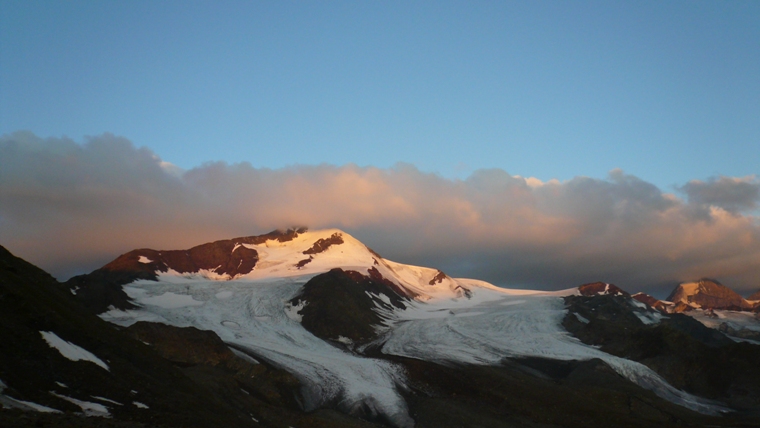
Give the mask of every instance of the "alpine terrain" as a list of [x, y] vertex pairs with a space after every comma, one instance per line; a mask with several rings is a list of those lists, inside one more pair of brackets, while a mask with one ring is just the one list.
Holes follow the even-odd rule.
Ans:
[[609, 283], [590, 283], [556, 292], [504, 289], [479, 280], [454, 278], [437, 269], [406, 265], [385, 259], [344, 231], [295, 229], [207, 243], [185, 250], [138, 249], [122, 255], [100, 269], [62, 283], [4, 250], [0, 254], [0, 426], [109, 426], [372, 427], [564, 427], [759, 426], [760, 417], [760, 323], [755, 316], [759, 298], [745, 299], [712, 279], [680, 284], [666, 302], [644, 294], [633, 295]]

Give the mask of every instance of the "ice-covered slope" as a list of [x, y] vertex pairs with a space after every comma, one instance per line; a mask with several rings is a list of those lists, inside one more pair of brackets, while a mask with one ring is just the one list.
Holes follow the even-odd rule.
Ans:
[[[570, 336], [560, 324], [566, 312], [561, 296], [577, 293], [577, 289], [554, 293], [502, 289], [481, 281], [450, 278], [438, 270], [401, 264], [385, 260], [350, 235], [337, 230], [295, 232], [264, 239], [254, 237], [231, 240], [208, 251], [213, 260], [177, 253], [165, 258], [166, 252], [139, 250], [121, 257], [126, 264], [141, 263], [155, 279], [139, 279], [124, 286], [123, 290], [139, 308], [126, 310], [112, 309], [102, 314], [102, 318], [121, 325], [130, 325], [139, 320], [158, 321], [177, 326], [191, 326], [216, 332], [224, 341], [294, 373], [306, 387], [303, 392], [305, 408], [311, 409], [330, 403], [349, 413], [382, 418], [397, 426], [406, 427], [415, 424], [399, 391], [405, 389], [405, 376], [401, 368], [385, 359], [365, 357], [362, 352], [369, 344], [353, 345], [344, 337], [334, 337], [335, 343], [318, 338], [301, 325], [303, 310], [310, 303], [308, 299], [293, 301], [316, 277], [339, 267], [350, 278], [356, 274], [385, 286], [365, 293], [383, 319], [374, 343], [383, 353], [443, 363], [498, 364], [509, 357], [541, 357], [562, 360], [602, 359], [624, 377], [671, 401], [704, 413], [715, 413], [723, 410], [720, 406], [677, 390], [644, 365], [607, 354]], [[173, 267], [171, 257], [193, 261], [195, 269]], [[239, 270], [229, 260], [252, 268]], [[403, 304], [391, 305], [391, 299], [403, 299]], [[244, 257], [235, 256], [240, 251], [246, 252]]]

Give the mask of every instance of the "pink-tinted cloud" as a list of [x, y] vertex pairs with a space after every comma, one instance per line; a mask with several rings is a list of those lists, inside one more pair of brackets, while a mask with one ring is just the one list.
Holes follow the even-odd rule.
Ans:
[[161, 160], [147, 148], [135, 148], [128, 140], [110, 135], [95, 136], [82, 146], [67, 139], [41, 139], [27, 132], [0, 137], [0, 244], [62, 278], [99, 267], [124, 252], [141, 247], [161, 249], [185, 248], [212, 240], [257, 234], [294, 225], [343, 228], [390, 259], [441, 268], [453, 275], [485, 279], [501, 285], [561, 288], [596, 280], [612, 281], [632, 291], [653, 289], [704, 276], [716, 277], [732, 287], [748, 292], [760, 288], [760, 227], [756, 218], [741, 210], [758, 201], [745, 187], [725, 197], [718, 187], [757, 182], [726, 177], [684, 186], [688, 201], [664, 192], [648, 182], [614, 169], [606, 180], [579, 177], [560, 183], [513, 176], [502, 170], [477, 170], [465, 180], [450, 180], [403, 163], [389, 169], [344, 165], [295, 166], [276, 170], [255, 168], [248, 164], [211, 163], [183, 172]]

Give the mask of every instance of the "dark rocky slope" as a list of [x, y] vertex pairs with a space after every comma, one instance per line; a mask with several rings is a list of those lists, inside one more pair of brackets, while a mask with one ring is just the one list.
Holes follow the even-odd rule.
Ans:
[[[106, 405], [115, 419], [159, 426], [217, 426], [220, 422], [237, 426], [249, 426], [250, 416], [236, 410], [195, 384], [171, 364], [142, 343], [129, 337], [85, 310], [70, 295], [63, 291], [52, 277], [30, 264], [13, 256], [0, 246], [0, 363], [0, 378], [8, 387], [5, 394], [21, 400], [29, 401], [67, 412], [81, 412], [79, 407], [52, 394], [52, 392], [84, 401], [95, 402]], [[40, 331], [52, 332], [61, 338], [85, 349], [95, 355], [109, 366], [109, 371], [89, 361], [71, 361], [43, 340]], [[13, 418], [4, 412], [2, 426], [14, 426]], [[94, 399], [93, 396], [106, 398], [122, 404], [113, 405], [106, 401]], [[133, 402], [145, 403], [150, 409], [138, 408]], [[55, 415], [43, 415], [54, 419]]]
[[626, 296], [570, 296], [566, 298], [569, 311], [563, 323], [566, 329], [585, 343], [599, 347], [604, 352], [643, 363], [659, 374], [675, 387], [700, 396], [717, 400], [748, 414], [757, 414], [760, 410], [760, 346], [734, 342], [716, 330], [708, 328], [691, 317], [681, 314], [660, 314], [661, 320], [647, 325], [635, 313], [641, 310]]
[[404, 296], [395, 284], [383, 278], [374, 269], [375, 275], [366, 276], [354, 271], [347, 271], [337, 268], [311, 278], [290, 302], [293, 306], [306, 305], [298, 312], [302, 317], [301, 325], [314, 335], [325, 340], [336, 341], [340, 338], [345, 338], [356, 344], [365, 343], [376, 339], [378, 328], [383, 328], [384, 320], [375, 307], [391, 310], [395, 308], [405, 308], [404, 302], [409, 298]]
[[501, 366], [444, 366], [422, 361], [396, 358], [406, 366], [412, 387], [407, 395], [410, 411], [419, 428], [451, 427], [518, 428], [550, 428], [628, 427], [633, 428], [678, 427], [744, 427], [757, 426], [757, 419], [749, 417], [711, 417], [698, 414], [664, 400], [624, 379], [600, 360], [580, 361], [563, 361], [535, 359], [512, 361], [506, 360]]

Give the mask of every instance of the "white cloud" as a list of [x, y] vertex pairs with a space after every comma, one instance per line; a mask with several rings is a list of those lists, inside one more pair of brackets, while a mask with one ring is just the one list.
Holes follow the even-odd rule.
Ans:
[[[248, 164], [209, 163], [185, 172], [174, 168], [146, 148], [136, 148], [125, 139], [109, 135], [91, 138], [83, 146], [66, 139], [41, 139], [26, 132], [0, 137], [0, 244], [60, 277], [89, 271], [134, 248], [179, 249], [214, 240], [261, 233], [293, 225], [343, 228], [390, 259], [442, 268], [452, 275], [476, 277], [500, 284], [560, 288], [595, 280], [614, 282], [632, 291], [705, 276], [717, 277], [729, 285], [749, 291], [760, 287], [760, 230], [757, 219], [733, 209], [730, 203], [697, 204], [691, 194], [707, 194], [704, 183], [691, 185], [688, 203], [634, 176], [613, 169], [606, 181], [581, 176], [565, 182], [526, 179], [498, 169], [477, 170], [464, 180], [449, 180], [402, 163], [386, 170], [372, 167], [317, 165], [275, 169], [255, 168]], [[746, 188], [728, 201], [741, 205], [753, 200]], [[707, 181], [707, 186], [724, 186], [728, 178]], [[746, 177], [730, 183], [758, 185]]]

